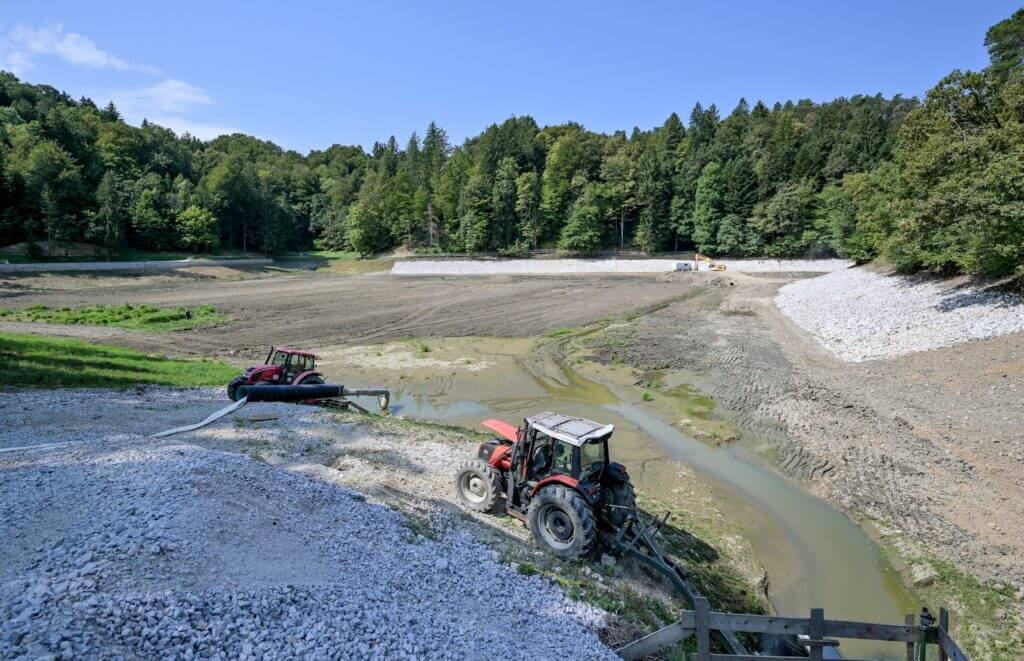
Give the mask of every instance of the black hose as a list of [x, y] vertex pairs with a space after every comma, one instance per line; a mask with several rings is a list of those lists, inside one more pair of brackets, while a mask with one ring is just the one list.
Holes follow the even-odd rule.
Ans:
[[390, 399], [390, 391], [385, 388], [365, 388], [349, 389], [337, 384], [277, 386], [269, 385], [260, 385], [240, 386], [237, 391], [237, 398], [247, 397], [249, 402], [289, 402], [327, 399], [348, 396], [374, 396], [378, 398], [382, 410], [388, 410]]
[[270, 402], [279, 401], [286, 402], [310, 400], [325, 399], [343, 396], [345, 390], [343, 385], [331, 384], [318, 384], [316, 385], [276, 386], [260, 385], [242, 386], [238, 388], [238, 396], [247, 398], [249, 402]]

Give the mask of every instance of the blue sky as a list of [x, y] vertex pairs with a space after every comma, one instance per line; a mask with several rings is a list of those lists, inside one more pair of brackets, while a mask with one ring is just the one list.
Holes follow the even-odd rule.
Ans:
[[75, 96], [86, 95], [101, 103], [113, 99], [131, 123], [144, 118], [206, 138], [237, 129], [303, 152], [337, 143], [369, 145], [394, 133], [402, 143], [434, 119], [458, 142], [513, 114], [530, 114], [542, 125], [576, 120], [597, 131], [652, 127], [674, 110], [685, 118], [695, 102], [716, 103], [726, 112], [739, 100], [828, 99], [860, 93], [920, 95], [953, 68], [981, 68], [988, 60], [982, 43], [986, 29], [1020, 7], [1021, 0], [899, 2], [861, 1], [607, 2], [273, 2], [258, 0], [235, 3], [181, 0], [171, 3], [48, 0], [44, 2], [4, 2], [0, 8], [0, 68], [12, 69], [26, 81], [51, 84]]

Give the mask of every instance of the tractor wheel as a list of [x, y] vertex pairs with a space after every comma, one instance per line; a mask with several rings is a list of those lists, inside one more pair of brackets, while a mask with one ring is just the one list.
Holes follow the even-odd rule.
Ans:
[[313, 375], [308, 377], [299, 383], [294, 383], [291, 385], [321, 385], [325, 383], [323, 379], [319, 376]]
[[533, 535], [540, 545], [558, 557], [569, 559], [581, 558], [590, 555], [594, 549], [597, 528], [594, 514], [590, 506], [577, 491], [560, 485], [553, 485], [541, 489], [533, 498], [528, 511], [528, 523]]
[[238, 388], [246, 383], [246, 377], [241, 375], [232, 379], [227, 386], [227, 395], [230, 401], [238, 401], [239, 398], [238, 393]]
[[609, 506], [606, 515], [606, 521], [611, 527], [616, 529], [626, 524], [630, 515], [635, 508], [635, 491], [633, 485], [628, 480], [611, 484], [603, 487], [603, 496], [605, 504]]
[[484, 461], [477, 459], [469, 459], [462, 463], [456, 473], [456, 492], [461, 503], [472, 510], [480, 512], [489, 512], [493, 510], [497, 500], [501, 493], [501, 483], [499, 473]]

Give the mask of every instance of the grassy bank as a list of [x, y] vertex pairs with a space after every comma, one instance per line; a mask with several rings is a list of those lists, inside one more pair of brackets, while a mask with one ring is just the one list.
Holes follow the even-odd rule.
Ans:
[[350, 251], [341, 251], [319, 250], [287, 253], [279, 258], [283, 263], [292, 260], [317, 262], [316, 268], [317, 272], [325, 272], [346, 275], [357, 275], [390, 270], [395, 261], [394, 257], [383, 255], [365, 258], [361, 257], [358, 253]]
[[101, 387], [121, 388], [142, 384], [166, 385], [184, 387], [224, 384], [238, 372], [237, 368], [215, 361], [196, 361], [168, 359], [118, 347], [75, 340], [16, 333], [0, 333], [0, 386], [33, 387]]
[[53, 254], [47, 254], [46, 241], [39, 241], [37, 254], [31, 255], [25, 250], [24, 243], [0, 250], [0, 260], [13, 264], [38, 263], [91, 262], [168, 261], [178, 261], [191, 258], [197, 260], [213, 260], [234, 259], [248, 257], [261, 257], [261, 254], [245, 254], [238, 249], [215, 253], [194, 253], [179, 251], [150, 251], [133, 248], [124, 248], [119, 253], [108, 258], [99, 248], [90, 244], [77, 243], [67, 250], [54, 246]]
[[126, 305], [93, 305], [73, 308], [67, 307], [52, 309], [42, 305], [35, 305], [20, 309], [0, 308], [0, 321], [33, 322], [74, 325], [110, 326], [128, 329], [161, 332], [180, 330], [215, 324], [226, 319], [211, 306], [160, 308], [148, 305]]
[[929, 585], [914, 587], [914, 592], [924, 603], [944, 606], [949, 610], [953, 636], [964, 651], [974, 658], [996, 661], [1016, 661], [1024, 658], [1024, 622], [1020, 618], [1020, 599], [1010, 585], [998, 582], [992, 583], [983, 582], [959, 569], [954, 564], [900, 538], [893, 529], [880, 527], [883, 551], [894, 565], [904, 567], [909, 571], [915, 565], [926, 565], [935, 570], [935, 581]]

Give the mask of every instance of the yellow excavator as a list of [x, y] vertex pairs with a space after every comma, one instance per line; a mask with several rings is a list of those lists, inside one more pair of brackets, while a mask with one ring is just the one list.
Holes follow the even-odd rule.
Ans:
[[712, 258], [702, 255], [699, 253], [695, 253], [695, 262], [697, 267], [696, 270], [700, 270], [701, 261], [707, 264], [707, 270], [712, 271], [726, 271], [726, 265], [715, 262]]

